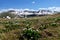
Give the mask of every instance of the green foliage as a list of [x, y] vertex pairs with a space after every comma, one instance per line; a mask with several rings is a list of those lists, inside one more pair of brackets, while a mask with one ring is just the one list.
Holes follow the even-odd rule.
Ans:
[[41, 30], [45, 30], [44, 29], [48, 28], [48, 24], [40, 24], [42, 25], [38, 28]]
[[30, 28], [28, 29], [23, 30], [23, 35], [22, 36], [26, 38], [28, 39], [26, 40], [39, 40], [37, 39], [41, 37], [40, 33], [36, 30], [34, 30]]
[[5, 29], [0, 29], [0, 33], [9, 32]]
[[7, 30], [11, 30], [19, 28], [19, 25], [17, 24], [6, 24], [5, 27]]
[[21, 26], [17, 23], [15, 23], [10, 21], [6, 24], [4, 24], [7, 31], [14, 30], [15, 29], [19, 29], [20, 27]]
[[57, 23], [51, 23], [50, 26], [57, 27]]
[[56, 23], [58, 21], [60, 21], [60, 17], [55, 19]]
[[30, 28], [32, 23], [33, 22], [29, 20], [25, 20], [22, 22], [25, 26], [23, 27], [27, 28]]

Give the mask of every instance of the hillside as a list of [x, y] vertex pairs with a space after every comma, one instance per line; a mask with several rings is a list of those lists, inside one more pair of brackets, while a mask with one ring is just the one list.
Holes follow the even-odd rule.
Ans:
[[19, 16], [11, 12], [14, 12], [14, 10], [10, 10], [10, 11], [0, 13], [0, 18], [6, 18], [8, 16], [12, 18], [18, 17]]
[[[60, 14], [55, 14], [55, 15], [41, 16], [41, 17], [31, 17], [31, 18], [17, 18], [17, 19], [14, 19], [12, 18], [12, 19], [7, 19], [7, 18], [0, 18], [0, 40], [27, 40], [28, 38], [27, 37], [29, 37], [28, 35], [30, 35], [30, 37], [32, 36], [31, 34], [32, 34], [31, 31], [29, 31], [26, 33], [26, 31], [23, 33], [23, 31], [24, 29], [28, 29], [31, 30], [32, 29], [33, 33], [35, 33], [35, 35], [33, 35], [34, 38], [38, 38], [38, 36], [40, 36], [38, 40], [60, 40]], [[24, 36], [24, 37], [21, 36], [25, 33], [27, 34], [27, 36]], [[40, 35], [38, 35], [38, 33], [35, 32], [37, 30], [39, 32]], [[37, 39], [31, 39], [31, 40], [37, 40]], [[29, 29], [30, 27], [31, 29]], [[35, 30], [34, 32], [33, 30]], [[35, 35], [36, 35], [36, 36]], [[26, 37], [26, 38], [25, 38]]]
[[43, 10], [29, 10], [26, 9], [24, 10], [25, 9], [21, 10], [17, 9], [19, 10], [13, 9], [9, 10], [8, 8], [8, 10], [4, 9], [6, 10], [1, 10], [0, 13], [0, 18], [4, 18], [5, 16], [5, 19], [7, 15], [8, 16], [12, 18], [17, 18], [15, 17], [19, 18], [23, 18], [26, 17], [24, 18], [29, 17], [42, 16], [51, 15], [57, 13], [58, 11], [46, 10], [41, 9]]

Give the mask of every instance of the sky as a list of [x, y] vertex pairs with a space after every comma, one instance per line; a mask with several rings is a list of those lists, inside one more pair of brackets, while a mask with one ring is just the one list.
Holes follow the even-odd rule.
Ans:
[[22, 9], [37, 9], [42, 8], [55, 7], [60, 7], [60, 0], [0, 0], [0, 9], [7, 9], [11, 8]]

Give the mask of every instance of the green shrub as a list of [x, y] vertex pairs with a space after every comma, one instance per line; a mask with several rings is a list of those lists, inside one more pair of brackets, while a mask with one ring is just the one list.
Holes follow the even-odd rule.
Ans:
[[44, 29], [48, 28], [48, 25], [46, 24], [40, 24], [42, 25], [38, 28], [41, 30], [45, 30]]
[[6, 31], [7, 30], [12, 30], [20, 28], [20, 25], [18, 24], [5, 24]]
[[50, 25], [54, 27], [58, 26], [57, 25], [57, 23], [51, 23]]
[[27, 40], [39, 40], [37, 39], [41, 37], [40, 33], [36, 30], [34, 30], [30, 28], [28, 29], [23, 30], [23, 35], [21, 35], [25, 38], [27, 38]]
[[60, 18], [56, 18], [55, 21], [57, 21], [55, 22], [60, 21]]
[[5, 29], [0, 29], [0, 33], [9, 32]]
[[1, 34], [3, 32], [1, 28], [0, 31]]

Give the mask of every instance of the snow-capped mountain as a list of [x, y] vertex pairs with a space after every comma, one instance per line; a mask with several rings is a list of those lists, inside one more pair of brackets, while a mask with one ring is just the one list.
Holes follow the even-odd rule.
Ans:
[[[14, 14], [20, 16], [20, 17], [24, 17], [24, 16], [30, 16], [31, 14], [32, 16], [36, 16], [37, 15], [39, 16], [39, 15], [46, 15], [48, 14], [51, 15], [57, 12], [60, 12], [59, 10], [57, 10], [57, 8], [53, 7], [52, 8], [49, 7], [49, 8], [40, 8], [39, 10], [33, 10], [33, 9], [2, 9], [2, 10], [0, 10], [0, 14], [4, 12], [8, 12], [12, 14]], [[56, 9], [56, 10], [55, 9]], [[7, 16], [8, 16], [8, 15]]]

